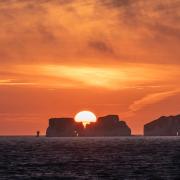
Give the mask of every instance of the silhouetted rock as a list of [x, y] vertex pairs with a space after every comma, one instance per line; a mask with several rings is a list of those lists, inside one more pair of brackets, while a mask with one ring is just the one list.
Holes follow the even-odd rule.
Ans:
[[77, 133], [81, 133], [83, 131], [83, 127], [82, 123], [76, 123], [73, 118], [52, 118], [50, 119], [49, 120], [49, 127], [48, 127], [46, 132], [46, 136], [51, 137], [69, 137], [76, 136], [80, 135]]
[[85, 136], [129, 136], [131, 135], [131, 131], [129, 127], [128, 127], [124, 121], [120, 121], [118, 116], [116, 115], [106, 115], [108, 116], [100, 117], [98, 118], [97, 122], [94, 123], [90, 123], [90, 124], [86, 126], [85, 132]]
[[180, 115], [176, 115], [178, 116], [168, 116], [170, 117], [163, 116], [158, 119], [144, 125], [144, 135], [147, 136], [175, 136], [180, 135]]
[[107, 116], [98, 118], [97, 122], [91, 123], [84, 128], [82, 123], [79, 123], [75, 122], [73, 118], [55, 118], [49, 119], [49, 127], [47, 128], [46, 135], [48, 137], [63, 137], [82, 136], [129, 136], [131, 135], [131, 131], [124, 121], [120, 121], [118, 116], [116, 115], [109, 115]]

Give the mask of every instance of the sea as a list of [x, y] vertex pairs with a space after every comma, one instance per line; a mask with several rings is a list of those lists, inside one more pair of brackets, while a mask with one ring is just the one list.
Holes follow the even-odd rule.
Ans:
[[102, 179], [119, 180], [180, 180], [180, 137], [149, 137], [134, 136], [130, 137], [78, 137], [70, 138], [24, 137], [0, 137], [0, 180], [54, 180], [58, 179], [67, 180], [92, 180], [104, 180]]

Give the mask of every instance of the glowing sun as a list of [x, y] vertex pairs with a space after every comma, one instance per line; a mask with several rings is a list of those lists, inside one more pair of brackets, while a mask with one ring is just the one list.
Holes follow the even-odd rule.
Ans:
[[94, 113], [93, 113], [89, 111], [82, 111], [78, 113], [74, 116], [76, 117], [74, 118], [76, 122], [82, 122], [84, 126], [85, 128], [86, 126], [86, 125], [91, 123], [92, 122], [96, 122], [96, 118], [97, 119]]

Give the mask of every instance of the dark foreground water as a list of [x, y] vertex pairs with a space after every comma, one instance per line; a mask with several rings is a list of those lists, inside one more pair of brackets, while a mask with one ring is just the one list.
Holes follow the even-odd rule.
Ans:
[[123, 179], [144, 179], [150, 179], [154, 180], [159, 179], [180, 179], [180, 137], [137, 137], [99, 138], [49, 138], [41, 137], [43, 138], [17, 137], [0, 137], [0, 180], [23, 179], [21, 180], [32, 179], [47, 179], [51, 180], [58, 179]]

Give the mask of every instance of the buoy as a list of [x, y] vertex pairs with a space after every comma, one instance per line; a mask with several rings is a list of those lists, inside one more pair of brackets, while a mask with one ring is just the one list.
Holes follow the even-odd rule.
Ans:
[[40, 135], [40, 131], [38, 131], [37, 130], [36, 137], [39, 137]]

